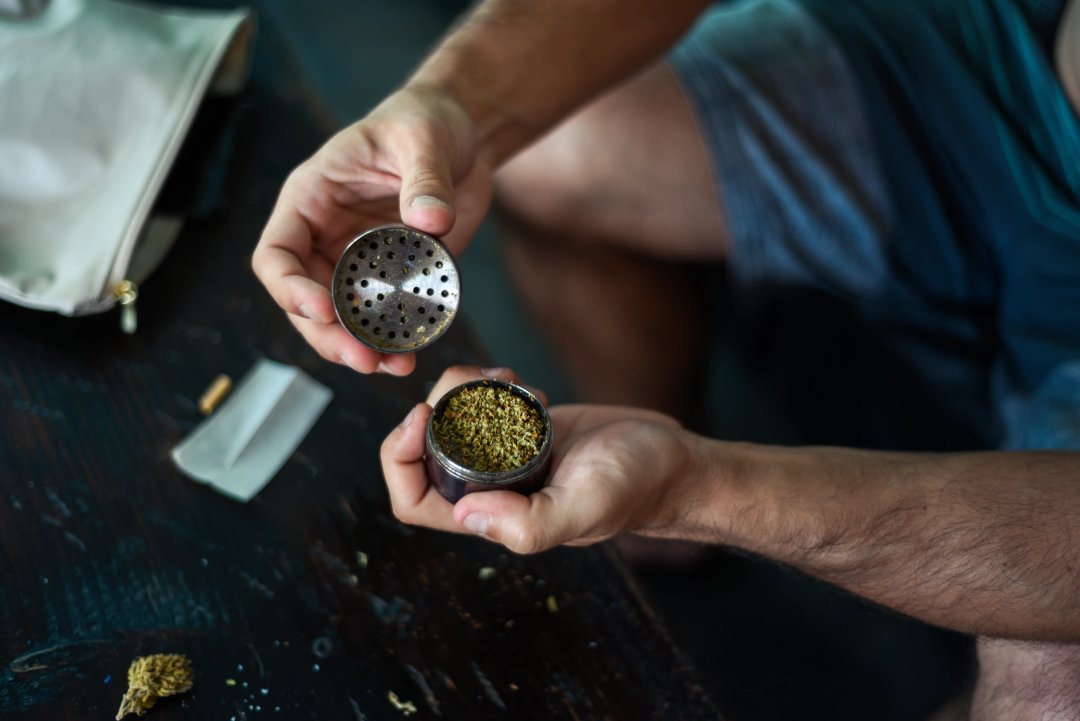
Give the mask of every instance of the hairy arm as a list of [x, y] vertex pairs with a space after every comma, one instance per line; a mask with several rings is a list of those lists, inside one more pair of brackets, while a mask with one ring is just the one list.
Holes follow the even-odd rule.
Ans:
[[476, 368], [448, 369], [428, 399], [383, 442], [383, 466], [396, 516], [403, 521], [448, 530], [478, 534], [517, 553], [534, 553], [560, 545], [589, 545], [623, 533], [696, 540], [733, 546], [782, 562], [925, 621], [964, 632], [991, 637], [1054, 641], [1080, 641], [1080, 452], [999, 452], [944, 454], [893, 453], [822, 447], [790, 448], [718, 441], [693, 434], [665, 415], [641, 409], [590, 405], [554, 406], [550, 411], [555, 428], [556, 450], [547, 487], [528, 496], [500, 490], [468, 494], [453, 506], [438, 496], [427, 479], [423, 462], [423, 426], [440, 394], [465, 379], [482, 376]]
[[703, 0], [488, 0], [479, 4], [465, 21], [444, 40], [407, 83], [406, 88], [447, 93], [458, 102], [475, 125], [479, 145], [488, 152], [493, 168], [585, 101], [655, 59], [685, 32], [708, 3]]
[[726, 543], [785, 562], [883, 604], [935, 624], [965, 632], [996, 637], [1080, 641], [1080, 454], [1063, 452], [998, 452], [951, 454], [906, 454], [827, 448], [786, 449], [719, 442], [693, 437], [691, 484], [679, 483], [700, 496], [673, 505], [691, 510], [673, 525], [681, 536]]

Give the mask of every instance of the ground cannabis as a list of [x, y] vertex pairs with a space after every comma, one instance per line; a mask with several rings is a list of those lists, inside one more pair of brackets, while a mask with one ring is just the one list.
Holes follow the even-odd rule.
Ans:
[[452, 396], [435, 422], [435, 437], [439, 446], [447, 456], [460, 465], [480, 472], [503, 472], [522, 467], [539, 454], [544, 438], [545, 424], [538, 411], [527, 401], [506, 387], [494, 385], [478, 385], [461, 389]]

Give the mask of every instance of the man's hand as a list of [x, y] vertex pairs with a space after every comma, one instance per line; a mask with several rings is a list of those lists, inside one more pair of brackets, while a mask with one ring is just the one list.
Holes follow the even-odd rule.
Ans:
[[[635, 0], [618, 3], [582, 3], [569, 0], [523, 3], [512, 0], [489, 0], [477, 5], [470, 17], [449, 34], [401, 90], [392, 95], [363, 120], [338, 133], [288, 178], [253, 257], [254, 271], [306, 340], [325, 358], [367, 374], [379, 370], [399, 375], [409, 374], [416, 367], [414, 355], [382, 355], [357, 341], [337, 323], [328, 287], [334, 266], [346, 243], [366, 229], [396, 221], [443, 238], [454, 254], [459, 254], [478, 227], [490, 204], [492, 170], [594, 95], [654, 60], [686, 30], [706, 4], [701, 0]], [[613, 33], [596, 33], [614, 19], [636, 18]]]
[[675, 420], [648, 410], [592, 405], [569, 405], [550, 408], [554, 429], [554, 452], [550, 481], [544, 489], [529, 496], [507, 491], [488, 491], [468, 494], [454, 506], [441, 497], [427, 479], [423, 461], [425, 428], [433, 406], [444, 393], [461, 383], [481, 377], [495, 377], [521, 383], [511, 371], [458, 367], [447, 370], [432, 391], [426, 404], [417, 405], [383, 443], [381, 459], [395, 515], [404, 522], [451, 531], [479, 534], [518, 553], [533, 553], [560, 545], [589, 545], [625, 532], [663, 533], [680, 519], [678, 509], [691, 500], [683, 497], [691, 459], [683, 431]]
[[415, 366], [414, 354], [381, 354], [357, 341], [337, 321], [329, 289], [333, 269], [346, 244], [365, 230], [386, 223], [402, 223], [442, 238], [455, 255], [460, 254], [484, 217], [490, 203], [491, 167], [477, 151], [472, 123], [453, 99], [430, 88], [412, 86], [392, 95], [363, 120], [339, 132], [288, 177], [253, 256], [253, 269], [305, 340], [327, 360], [342, 363], [363, 374], [379, 370], [397, 375], [409, 374]]

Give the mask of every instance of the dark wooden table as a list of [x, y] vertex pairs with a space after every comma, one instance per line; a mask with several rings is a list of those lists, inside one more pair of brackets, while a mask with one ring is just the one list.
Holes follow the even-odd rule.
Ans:
[[[416, 705], [416, 718], [645, 719], [717, 719], [717, 714], [689, 668], [613, 556], [602, 548], [557, 551], [522, 559], [480, 540], [405, 527], [391, 516], [376, 454], [382, 438], [448, 364], [487, 360], [463, 321], [421, 357], [419, 370], [408, 379], [366, 378], [324, 362], [305, 346], [249, 272], [249, 255], [285, 174], [312, 151], [330, 130], [273, 28], [262, 28], [254, 77], [239, 123], [225, 211], [212, 220], [190, 224], [161, 267], [141, 288], [138, 333], [122, 336], [116, 312], [75, 320], [5, 305], [0, 314], [0, 717], [17, 719], [105, 719], [114, 716], [126, 686], [126, 668], [136, 656], [159, 652], [187, 653], [197, 673], [193, 692], [158, 703], [147, 719], [396, 719], [405, 715], [388, 696]], [[239, 378], [261, 357], [294, 364], [334, 390], [335, 398], [305, 441], [265, 490], [245, 505], [182, 477], [168, 453], [201, 419], [195, 400], [218, 373]]]

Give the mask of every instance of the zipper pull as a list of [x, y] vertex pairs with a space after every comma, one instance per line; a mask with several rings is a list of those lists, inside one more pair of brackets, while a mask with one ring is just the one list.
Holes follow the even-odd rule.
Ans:
[[120, 307], [120, 322], [121, 330], [126, 334], [130, 335], [134, 333], [137, 327], [137, 317], [135, 303], [138, 297], [138, 286], [130, 280], [123, 280], [113, 289], [113, 295]]

